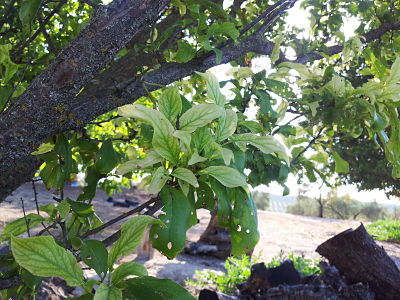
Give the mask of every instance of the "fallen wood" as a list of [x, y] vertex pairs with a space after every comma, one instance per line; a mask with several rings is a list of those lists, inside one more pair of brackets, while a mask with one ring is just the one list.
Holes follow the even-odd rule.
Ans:
[[376, 295], [376, 299], [389, 300], [396, 300], [400, 299], [400, 272], [396, 265], [382, 247], [378, 246], [370, 235], [369, 235], [362, 224], [355, 230], [349, 229], [337, 235], [320, 245], [316, 250], [320, 254], [328, 259], [331, 265], [335, 266], [345, 276], [347, 283], [352, 284], [361, 282], [367, 284]]

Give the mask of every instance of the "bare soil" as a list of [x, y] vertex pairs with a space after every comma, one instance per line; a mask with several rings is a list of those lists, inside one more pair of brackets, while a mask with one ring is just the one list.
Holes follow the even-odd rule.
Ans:
[[[320, 256], [315, 251], [317, 246], [331, 237], [349, 228], [356, 228], [361, 222], [354, 221], [325, 219], [313, 217], [298, 216], [287, 214], [258, 211], [259, 229], [261, 236], [260, 240], [253, 253], [267, 262], [282, 251], [286, 253], [294, 252], [296, 254], [311, 258], [317, 258]], [[150, 275], [162, 278], [168, 278], [183, 283], [185, 279], [192, 277], [196, 269], [206, 269], [223, 270], [223, 261], [214, 258], [183, 255], [178, 255], [174, 260], [169, 260], [155, 250], [153, 258], [143, 262], [148, 269]], [[23, 216], [21, 197], [23, 200], [26, 213], [36, 212], [32, 183], [20, 187], [0, 205], [0, 232], [5, 224]], [[131, 208], [116, 207], [105, 200], [109, 197], [99, 189], [93, 202], [99, 217], [106, 222]], [[196, 241], [207, 226], [210, 216], [206, 210], [201, 210], [198, 212], [199, 224], [190, 229], [187, 236], [187, 241]], [[36, 183], [38, 194], [38, 204], [43, 205], [54, 202], [52, 193], [46, 190], [43, 184]], [[400, 245], [383, 242], [378, 242], [392, 257], [400, 269]], [[125, 191], [120, 195], [114, 195], [114, 199], [122, 200], [126, 199], [135, 200], [142, 202], [146, 200], [147, 196], [137, 191]], [[79, 187], [65, 187], [64, 196], [75, 200], [81, 191]], [[118, 230], [120, 224], [115, 224], [94, 237], [102, 240]], [[124, 259], [124, 261], [136, 259], [136, 255], [132, 254]], [[91, 272], [87, 276], [95, 276]]]

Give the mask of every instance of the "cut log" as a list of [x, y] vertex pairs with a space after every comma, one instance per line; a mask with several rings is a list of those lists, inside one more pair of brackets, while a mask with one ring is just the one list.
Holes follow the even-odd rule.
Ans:
[[400, 272], [393, 260], [389, 257], [383, 248], [377, 245], [373, 239], [367, 232], [362, 224], [355, 230], [349, 229], [337, 235], [320, 245], [316, 250], [320, 254], [328, 259], [331, 265], [335, 266], [345, 277], [349, 284], [361, 282], [368, 284], [371, 289], [375, 293], [376, 299], [392, 300], [396, 300], [400, 299]]

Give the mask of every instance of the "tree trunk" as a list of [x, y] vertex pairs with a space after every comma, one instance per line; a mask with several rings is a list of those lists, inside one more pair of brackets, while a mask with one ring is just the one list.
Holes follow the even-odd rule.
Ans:
[[356, 283], [360, 282], [367, 283], [375, 293], [377, 299], [388, 300], [397, 300], [400, 296], [400, 272], [393, 260], [388, 256], [384, 249], [376, 244], [372, 237], [368, 234], [363, 225], [361, 225], [355, 230], [349, 229], [337, 235], [320, 245], [316, 251], [323, 256], [327, 258], [332, 265], [339, 269], [350, 283]]

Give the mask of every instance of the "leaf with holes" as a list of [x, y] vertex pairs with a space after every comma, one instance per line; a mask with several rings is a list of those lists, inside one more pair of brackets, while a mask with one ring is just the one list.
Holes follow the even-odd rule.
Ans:
[[157, 225], [152, 227], [150, 234], [150, 239], [151, 237], [153, 247], [157, 249], [170, 259], [174, 258], [185, 247], [186, 239], [186, 232], [190, 225], [190, 220], [192, 209], [187, 198], [181, 190], [166, 186], [165, 186], [160, 193], [164, 206], [163, 210], [165, 214], [160, 215], [159, 218], [167, 226], [163, 228]]
[[257, 214], [257, 210], [250, 192], [245, 192], [242, 188], [238, 188], [232, 191], [231, 196], [234, 197], [235, 202], [231, 217], [230, 229], [232, 248], [232, 255], [239, 256], [247, 253], [253, 249], [259, 241], [260, 235], [258, 231]]
[[84, 263], [95, 270], [100, 277], [104, 276], [107, 272], [108, 267], [107, 264], [108, 257], [108, 253], [106, 248], [102, 242], [97, 240], [86, 240], [83, 244], [80, 250], [80, 255]]
[[237, 125], [237, 117], [236, 113], [232, 110], [228, 109], [222, 117], [220, 117], [219, 122], [216, 133], [217, 139], [218, 141], [222, 141], [229, 137], [235, 132]]
[[160, 112], [164, 114], [172, 124], [176, 123], [177, 116], [181, 113], [182, 109], [182, 102], [180, 96], [179, 91], [177, 87], [173, 86], [168, 88], [164, 90], [160, 97], [159, 102], [159, 108]]
[[184, 168], [176, 168], [171, 174], [171, 175], [180, 179], [187, 182], [188, 183], [197, 188], [199, 185], [195, 176], [191, 170]]
[[212, 190], [208, 184], [200, 180], [199, 184], [199, 188], [196, 189], [197, 201], [195, 205], [196, 209], [202, 208], [210, 210], [210, 211], [214, 210], [215, 204], [214, 194]]
[[112, 284], [115, 285], [127, 277], [131, 275], [138, 276], [147, 276], [148, 274], [147, 269], [141, 264], [137, 262], [125, 262], [116, 268], [112, 274]]
[[221, 226], [225, 227], [229, 227], [230, 223], [230, 218], [232, 210], [230, 199], [227, 188], [220, 183], [215, 179], [211, 177], [210, 183], [212, 188], [216, 195], [217, 199], [217, 208], [218, 224]]
[[34, 275], [44, 277], [59, 277], [67, 281], [67, 284], [71, 286], [77, 286], [83, 284], [83, 272], [72, 253], [58, 245], [56, 243], [53, 237], [46, 236], [20, 239], [12, 237], [11, 240], [11, 247], [12, 253], [17, 263]]
[[188, 110], [181, 116], [179, 120], [180, 126], [180, 130], [191, 132], [193, 132], [198, 128], [205, 126], [213, 120], [219, 117], [223, 114], [224, 110], [220, 107], [214, 104], [199, 104], [194, 106]]
[[147, 276], [145, 277], [140, 277], [126, 280], [127, 290], [126, 296], [127, 296], [129, 300], [147, 300], [151, 299], [156, 300], [169, 300], [173, 299], [186, 300], [196, 300], [193, 296], [181, 286], [171, 280], [167, 279], [160, 279], [152, 277]]
[[210, 166], [200, 171], [199, 173], [202, 174], [208, 175], [215, 178], [216, 179], [225, 186], [230, 188], [242, 186], [246, 186], [247, 185], [246, 181], [239, 172], [235, 169], [229, 167], [223, 166]]
[[121, 228], [121, 235], [120, 237], [110, 250], [108, 258], [108, 266], [110, 270], [111, 270], [116, 260], [134, 251], [139, 245], [142, 239], [146, 229], [148, 225], [156, 224], [161, 227], [165, 225], [161, 221], [152, 217], [144, 215], [140, 215], [132, 218], [124, 223]]

